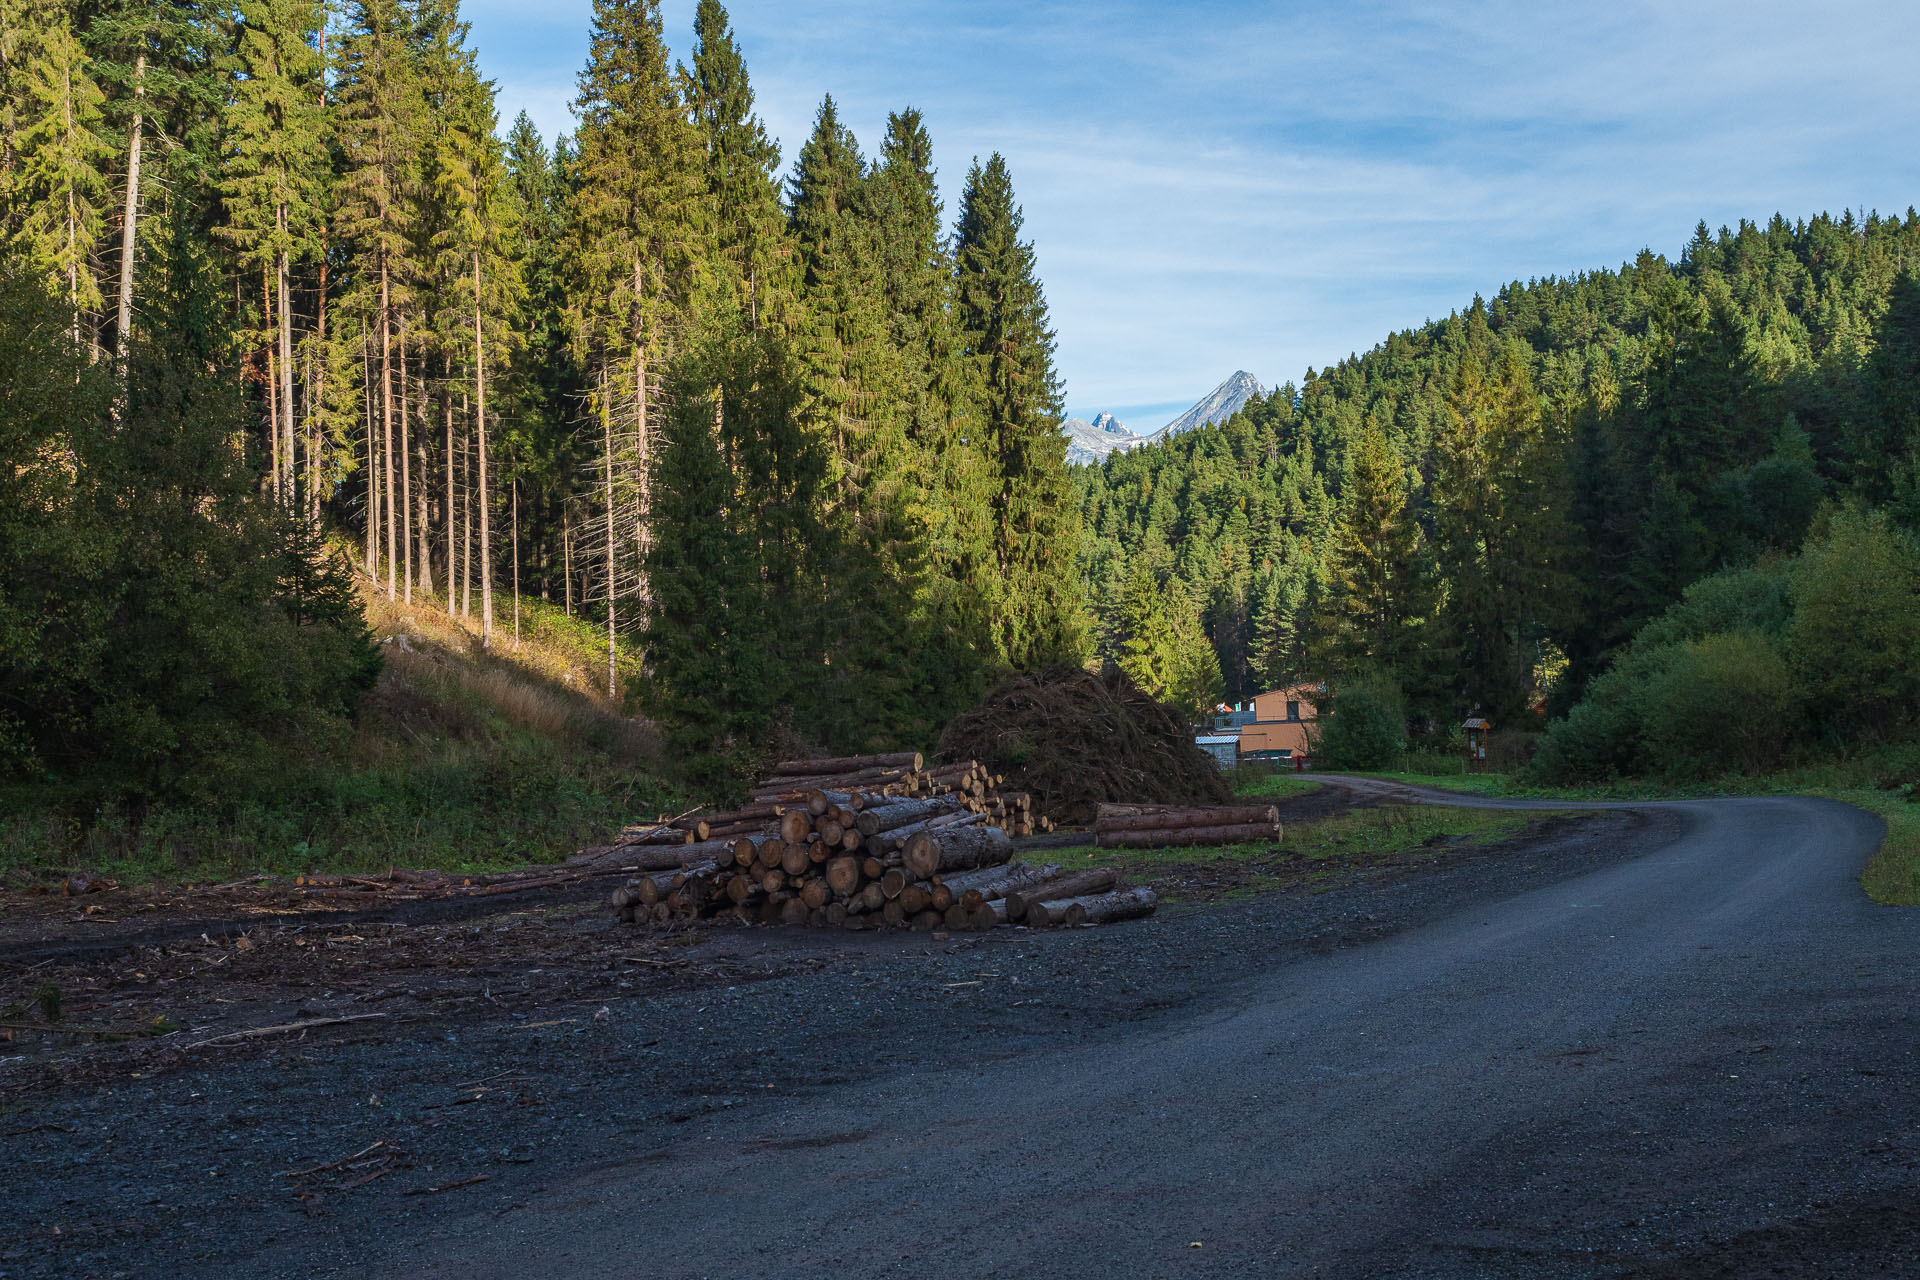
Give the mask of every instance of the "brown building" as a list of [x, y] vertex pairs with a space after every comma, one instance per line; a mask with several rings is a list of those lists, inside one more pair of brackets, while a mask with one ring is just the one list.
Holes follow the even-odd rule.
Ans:
[[1315, 700], [1324, 694], [1324, 685], [1304, 683], [1258, 695], [1229, 717], [1229, 725], [1220, 732], [1238, 731], [1240, 758], [1288, 759], [1312, 755], [1311, 732], [1317, 716]]

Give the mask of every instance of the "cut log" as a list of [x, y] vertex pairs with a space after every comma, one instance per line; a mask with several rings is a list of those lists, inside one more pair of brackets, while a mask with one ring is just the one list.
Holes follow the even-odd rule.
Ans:
[[903, 768], [917, 771], [923, 767], [924, 759], [919, 751], [887, 754], [816, 759], [789, 760], [781, 762], [774, 767], [775, 775], [825, 775], [855, 772], [873, 768]]
[[867, 837], [900, 829], [919, 822], [953, 812], [957, 805], [951, 798], [938, 796], [909, 800], [875, 809], [870, 809], [856, 816], [856, 827]]
[[1150, 848], [1198, 845], [1218, 845], [1255, 841], [1276, 841], [1281, 838], [1282, 830], [1280, 823], [1262, 823], [1183, 828], [1104, 831], [1096, 834], [1096, 845], [1108, 848]]
[[1101, 924], [1150, 915], [1157, 907], [1157, 897], [1151, 888], [1140, 886], [1110, 893], [1035, 904], [1029, 907], [1026, 923], [1043, 925], [1088, 923]]
[[867, 912], [876, 912], [883, 909], [887, 901], [880, 883], [876, 881], [870, 881], [860, 889], [858, 901]]
[[966, 927], [974, 931], [987, 931], [997, 926], [1002, 920], [1004, 913], [1004, 906], [998, 903], [982, 902], [968, 911]]
[[781, 869], [790, 877], [803, 875], [811, 865], [809, 847], [803, 843], [785, 845], [781, 861]]
[[781, 840], [789, 844], [804, 844], [811, 833], [811, 818], [804, 810], [790, 810], [781, 816], [779, 826], [779, 835]]
[[831, 903], [825, 907], [825, 924], [830, 927], [842, 926], [849, 917], [847, 908], [843, 905], [838, 903]]
[[884, 897], [890, 900], [897, 899], [910, 883], [910, 879], [905, 871], [898, 867], [892, 867], [885, 871], [880, 881]]
[[800, 898], [792, 898], [781, 904], [779, 919], [781, 924], [792, 925], [806, 924], [811, 910]]
[[931, 908], [932, 896], [930, 890], [917, 883], [907, 885], [898, 896], [896, 900], [907, 915], [912, 916]]
[[902, 853], [902, 863], [910, 875], [922, 879], [948, 871], [965, 870], [1004, 863], [1010, 859], [1012, 850], [1010, 838], [1001, 830], [984, 826], [946, 828], [937, 833], [923, 832], [910, 839]]
[[958, 903], [953, 903], [943, 912], [942, 921], [946, 928], [953, 931], [965, 931], [969, 925], [969, 911]]
[[830, 847], [837, 847], [845, 833], [844, 828], [836, 821], [829, 817], [823, 819], [815, 824], [815, 830], [821, 842]]
[[998, 900], [1015, 891], [1040, 884], [1061, 874], [1059, 864], [1050, 863], [1034, 869], [1023, 862], [1012, 862], [1003, 867], [996, 867], [941, 877], [944, 883], [963, 892], [976, 889], [988, 901]]
[[899, 928], [905, 925], [908, 918], [906, 912], [897, 899], [886, 902], [882, 910], [882, 919], [885, 925], [890, 928]]
[[800, 899], [810, 909], [824, 908], [830, 900], [833, 892], [825, 880], [817, 878], [807, 880], [800, 892]]
[[861, 888], [862, 871], [859, 860], [850, 856], [829, 859], [825, 867], [824, 882], [833, 892], [844, 896], [853, 894]]
[[1279, 820], [1277, 807], [1254, 805], [1170, 808], [1144, 813], [1109, 812], [1126, 806], [1101, 805], [1096, 821], [1096, 830], [1180, 829], [1184, 828], [1273, 823]]
[[940, 927], [943, 921], [942, 914], [928, 909], [913, 916], [910, 922], [913, 929], [920, 932], [929, 932]]
[[1112, 891], [1117, 883], [1117, 874], [1112, 868], [1096, 868], [1062, 874], [1006, 893], [1007, 918], [1014, 923], [1022, 923], [1034, 902], [1061, 900]]
[[943, 884], [936, 881], [932, 886], [929, 895], [931, 908], [937, 911], [945, 912], [953, 905], [955, 898], [954, 892]]

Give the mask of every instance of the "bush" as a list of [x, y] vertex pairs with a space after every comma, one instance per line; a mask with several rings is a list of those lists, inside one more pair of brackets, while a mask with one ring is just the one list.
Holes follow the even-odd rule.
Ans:
[[1344, 683], [1335, 688], [1326, 713], [1318, 722], [1320, 740], [1315, 753], [1318, 761], [1334, 769], [1381, 770], [1397, 767], [1407, 750], [1405, 702], [1399, 686], [1384, 676], [1365, 676]]
[[1787, 649], [1796, 674], [1814, 700], [1818, 721], [1835, 735], [1881, 738], [1912, 719], [1920, 694], [1920, 549], [1882, 514], [1838, 513], [1823, 536], [1810, 541], [1789, 574], [1793, 616], [1786, 633]]
[[1779, 765], [1785, 745], [1798, 738], [1801, 718], [1797, 685], [1777, 644], [1755, 632], [1719, 633], [1663, 650], [1659, 670], [1643, 687], [1646, 755], [1649, 767], [1672, 777], [1701, 776], [1728, 770], [1765, 771]]

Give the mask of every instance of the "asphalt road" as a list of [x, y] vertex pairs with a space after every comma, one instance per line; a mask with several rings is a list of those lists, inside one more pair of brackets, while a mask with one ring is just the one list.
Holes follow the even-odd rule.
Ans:
[[1878, 819], [1835, 802], [1782, 798], [1681, 802], [1672, 842], [1592, 874], [1464, 911], [1375, 943], [1220, 977], [1220, 996], [1062, 1050], [947, 1068], [939, 1060], [767, 1108], [698, 1118], [672, 1130], [610, 1139], [602, 1162], [553, 1181], [511, 1214], [448, 1212], [433, 1240], [396, 1242], [360, 1274], [491, 1276], [1263, 1276], [1920, 1275], [1920, 1062], [1916, 1056], [1920, 913], [1871, 905], [1855, 879], [1882, 834]]

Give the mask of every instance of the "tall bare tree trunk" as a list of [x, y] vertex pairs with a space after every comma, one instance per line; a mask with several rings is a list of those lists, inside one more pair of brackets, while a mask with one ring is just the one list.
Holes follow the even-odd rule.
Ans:
[[[298, 495], [296, 482], [295, 425], [288, 256], [283, 249], [276, 256], [276, 296], [278, 308], [278, 335], [281, 385], [280, 404], [284, 425], [285, 499], [290, 508], [298, 508]], [[280, 229], [285, 230], [286, 210], [283, 204], [277, 212]]]
[[480, 254], [476, 251], [473, 256], [475, 303], [474, 329], [475, 347], [476, 419], [478, 435], [478, 502], [480, 529], [480, 555], [482, 610], [481, 632], [483, 645], [490, 639], [493, 617], [490, 542], [490, 507], [488, 501], [488, 474], [485, 361], [482, 325], [482, 283]]
[[116, 359], [123, 362], [127, 356], [131, 325], [131, 313], [143, 135], [144, 75], [146, 55], [144, 50], [137, 55], [133, 74], [134, 110], [129, 133], [128, 177], [123, 221], [116, 323]]
[[563, 570], [563, 598], [565, 615], [571, 617], [573, 575], [572, 576], [571, 553], [572, 547], [570, 521], [570, 505], [563, 502], [562, 514]]
[[368, 449], [365, 509], [366, 538], [365, 557], [365, 570], [370, 580], [377, 580], [378, 502], [378, 460], [373, 417], [372, 372], [370, 349], [363, 333], [361, 339], [363, 361], [363, 418]]
[[[265, 352], [267, 401], [271, 450], [272, 493], [276, 503], [283, 501], [282, 482], [282, 469], [283, 465], [278, 402], [279, 382], [274, 345], [269, 340]], [[273, 315], [273, 293], [271, 276], [263, 265], [262, 279], [263, 320], [269, 321]]]
[[[324, 222], [321, 233], [316, 306], [316, 353], [315, 372], [308, 404], [307, 499], [308, 522], [317, 530], [319, 526], [321, 498], [320, 489], [321, 415], [315, 411], [315, 405], [323, 405], [327, 367], [327, 240]], [[324, 28], [322, 34], [322, 51], [324, 55]]]
[[424, 376], [426, 357], [424, 351], [420, 358], [420, 374], [411, 403], [417, 405], [422, 415], [422, 430], [415, 447], [416, 459], [421, 469], [421, 482], [416, 491], [416, 557], [420, 589], [430, 599], [434, 589], [430, 541], [430, 472], [428, 462], [428, 441], [431, 436], [427, 419], [427, 395]]
[[397, 359], [399, 367], [398, 410], [400, 437], [401, 486], [399, 491], [400, 507], [400, 535], [403, 564], [403, 600], [411, 605], [415, 574], [412, 516], [411, 453], [410, 428], [407, 394], [407, 367], [404, 322], [397, 337]]
[[650, 443], [648, 432], [647, 368], [643, 325], [637, 311], [644, 283], [641, 258], [636, 254], [633, 281], [636, 315], [634, 341], [635, 397], [634, 403], [637, 463], [638, 506], [636, 520], [636, 558], [638, 565], [637, 597], [643, 609], [651, 599], [646, 567], [650, 530], [651, 506]]
[[517, 507], [517, 477], [511, 481], [511, 505], [513, 614], [514, 644], [517, 650], [520, 646], [520, 597], [519, 574], [519, 549]]
[[606, 510], [605, 572], [606, 576], [608, 681], [608, 695], [610, 700], [616, 699], [616, 618], [615, 531], [616, 519], [613, 478], [612, 411], [606, 399], [606, 376], [603, 371], [602, 380], [601, 411], [604, 438], [603, 463]]
[[456, 535], [455, 477], [457, 462], [454, 445], [452, 400], [450, 387], [445, 383], [450, 382], [450, 359], [443, 355], [443, 374], [449, 375], [443, 380], [441, 396], [445, 442], [446, 503], [445, 508], [448, 594], [447, 609], [450, 616], [456, 612], [455, 586], [458, 546]]
[[[461, 616], [463, 620], [471, 620], [473, 539], [472, 482], [467, 441], [463, 433], [461, 448], [463, 469], [469, 473], [461, 489], [463, 534], [462, 539], [462, 589]], [[469, 403], [463, 392], [461, 408], [461, 421], [468, 425]], [[470, 432], [470, 424], [464, 429]]]
[[390, 297], [390, 274], [383, 250], [381, 269], [380, 319], [384, 485], [387, 595], [391, 601], [397, 594], [396, 568], [397, 554], [393, 491], [393, 404]]

